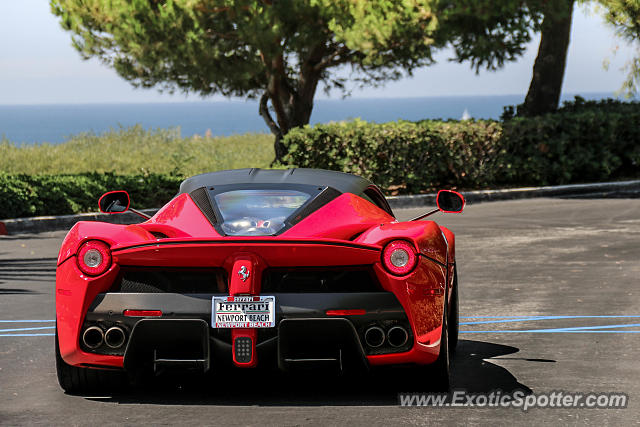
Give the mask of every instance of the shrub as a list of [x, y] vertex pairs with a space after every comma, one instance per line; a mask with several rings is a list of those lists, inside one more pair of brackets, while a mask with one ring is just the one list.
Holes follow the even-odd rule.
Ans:
[[[426, 120], [417, 122], [403, 121], [375, 124], [359, 120], [292, 129], [283, 141], [289, 152], [283, 159], [287, 166], [319, 168], [355, 173], [371, 180], [391, 194], [425, 192], [444, 187], [470, 189], [530, 185], [550, 185], [640, 177], [640, 102], [590, 101], [577, 98], [556, 112], [537, 117], [525, 118], [504, 116], [504, 121], [477, 120], [449, 121]], [[81, 135], [64, 144], [17, 147], [7, 141], [0, 142], [0, 185], [1, 218], [29, 216], [69, 214], [97, 210], [97, 199], [106, 191], [121, 189], [129, 191], [135, 208], [160, 207], [175, 195], [184, 176], [214, 170], [242, 167], [266, 167], [273, 155], [272, 137], [265, 135], [248, 135], [224, 138], [181, 139], [177, 130], [149, 132], [138, 126], [105, 133], [101, 136]]]
[[110, 173], [89, 173], [69, 175], [36, 175], [0, 173], [0, 204], [3, 208], [0, 217], [7, 218], [46, 215], [57, 215], [93, 211], [97, 211], [97, 203], [100, 196], [105, 192], [112, 190], [127, 190], [131, 196], [133, 206], [140, 209], [158, 207], [170, 200], [177, 192], [182, 178], [170, 175], [153, 174], [141, 175], [117, 175]]
[[556, 112], [533, 118], [513, 118], [502, 122], [481, 120], [449, 121], [426, 120], [418, 122], [403, 121], [375, 124], [359, 120], [310, 126], [293, 130], [283, 139], [289, 153], [283, 158], [286, 164], [301, 167], [316, 167], [353, 173], [366, 177], [392, 193], [418, 193], [449, 186], [468, 189], [492, 186], [548, 185], [607, 180], [640, 176], [640, 103], [629, 103], [610, 100], [588, 102], [578, 98]]

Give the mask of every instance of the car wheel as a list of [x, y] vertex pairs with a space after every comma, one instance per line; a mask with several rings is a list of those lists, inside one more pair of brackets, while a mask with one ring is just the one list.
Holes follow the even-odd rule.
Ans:
[[449, 352], [450, 356], [454, 356], [458, 342], [459, 330], [459, 307], [458, 284], [457, 268], [454, 263], [454, 274], [453, 287], [451, 299], [451, 307], [449, 313], [449, 329], [448, 334]]
[[443, 321], [439, 356], [433, 364], [429, 366], [431, 383], [437, 391], [448, 392], [450, 387], [450, 367], [448, 331], [448, 326], [446, 304], [445, 305], [445, 312], [443, 316]]
[[436, 361], [431, 364], [418, 367], [419, 372], [417, 372], [413, 379], [408, 379], [408, 383], [413, 389], [422, 388], [427, 384], [429, 391], [446, 392], [450, 391], [450, 369], [449, 346], [449, 338], [448, 315], [447, 304], [444, 304], [443, 320], [440, 345], [440, 352]]
[[55, 343], [55, 350], [57, 377], [60, 386], [66, 392], [71, 394], [98, 391], [116, 391], [121, 390], [127, 385], [125, 372], [85, 368], [76, 367], [68, 364], [62, 359], [59, 347], [57, 331], [56, 330]]

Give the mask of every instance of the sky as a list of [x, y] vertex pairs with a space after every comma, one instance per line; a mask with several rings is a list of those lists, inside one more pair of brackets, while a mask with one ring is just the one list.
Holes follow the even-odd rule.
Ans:
[[[196, 95], [168, 94], [152, 89], [136, 89], [110, 69], [96, 60], [84, 61], [72, 47], [70, 34], [62, 30], [56, 18], [50, 12], [48, 0], [0, 0], [0, 105], [170, 102], [198, 101], [203, 99]], [[450, 54], [445, 51], [436, 56], [438, 64], [417, 70], [413, 77], [391, 82], [380, 88], [367, 88], [353, 91], [352, 98], [393, 98], [412, 97], [525, 94], [528, 88], [539, 41], [537, 36], [529, 45], [525, 55], [515, 63], [510, 63], [497, 72], [481, 71], [478, 76], [467, 64], [458, 64], [446, 61]], [[620, 88], [625, 76], [621, 69], [632, 56], [635, 49], [615, 37], [612, 29], [604, 24], [601, 17], [584, 7], [579, 7], [575, 10], [563, 92], [572, 94], [602, 92], [614, 92]], [[317, 99], [328, 97], [319, 90]], [[611, 62], [607, 71], [604, 66], [604, 61]], [[221, 100], [226, 98], [214, 96], [208, 99]], [[331, 98], [340, 98], [336, 93]]]

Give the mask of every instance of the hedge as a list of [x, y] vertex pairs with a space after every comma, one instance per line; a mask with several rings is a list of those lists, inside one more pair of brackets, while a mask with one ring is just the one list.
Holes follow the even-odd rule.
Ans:
[[470, 189], [530, 185], [554, 185], [581, 182], [611, 180], [640, 176], [640, 103], [609, 100], [588, 102], [579, 98], [553, 113], [531, 118], [511, 117], [507, 109], [504, 121], [479, 120], [449, 121], [426, 120], [418, 122], [403, 121], [375, 124], [359, 120], [310, 126], [293, 130], [286, 135], [284, 143], [288, 151], [283, 163], [300, 167], [314, 167], [354, 173], [370, 179], [392, 194], [425, 192], [444, 187]]
[[[282, 166], [312, 167], [349, 172], [364, 176], [381, 186], [388, 194], [419, 193], [441, 188], [473, 189], [530, 185], [546, 185], [613, 180], [640, 177], [640, 102], [627, 103], [611, 100], [588, 102], [578, 98], [554, 113], [532, 118], [513, 118], [511, 109], [506, 109], [503, 121], [448, 121], [426, 120], [418, 122], [401, 121], [379, 124], [368, 123], [360, 120], [293, 129], [285, 138], [284, 142], [289, 151]], [[2, 218], [67, 214], [97, 210], [97, 199], [106, 191], [121, 189], [129, 191], [134, 208], [160, 207], [176, 194], [183, 177], [175, 173], [151, 173], [137, 174], [91, 173], [34, 175], [0, 172], [0, 201]]]
[[97, 203], [100, 196], [105, 192], [113, 190], [125, 190], [129, 192], [134, 208], [149, 208], [162, 206], [177, 193], [182, 178], [177, 176], [156, 174], [136, 175], [117, 175], [110, 173], [93, 173], [53, 175], [36, 175], [0, 173], [0, 203], [3, 207], [0, 218], [11, 218], [32, 216], [69, 214], [82, 212], [97, 211]]

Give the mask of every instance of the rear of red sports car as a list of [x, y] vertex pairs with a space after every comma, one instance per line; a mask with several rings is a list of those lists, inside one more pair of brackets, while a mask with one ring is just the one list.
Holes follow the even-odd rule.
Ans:
[[58, 378], [65, 391], [83, 391], [114, 370], [160, 372], [166, 368], [208, 371], [275, 366], [284, 370], [332, 366], [339, 370], [366, 369], [379, 365], [435, 365], [432, 379], [446, 384], [448, 377], [448, 355], [457, 338], [457, 292], [453, 233], [431, 221], [397, 222], [381, 192], [365, 179], [335, 172], [298, 169], [279, 171], [251, 169], [211, 173], [190, 178], [183, 183], [179, 194], [150, 219], [134, 226], [81, 221], [70, 230], [60, 250], [56, 280]]

